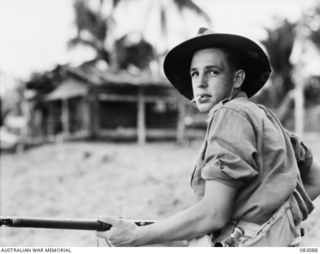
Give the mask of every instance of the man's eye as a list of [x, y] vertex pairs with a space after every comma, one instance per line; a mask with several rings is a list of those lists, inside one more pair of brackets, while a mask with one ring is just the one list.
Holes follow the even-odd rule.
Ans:
[[212, 77], [217, 75], [219, 73], [217, 71], [211, 70], [207, 72], [207, 75]]
[[199, 73], [197, 72], [192, 72], [190, 73], [191, 77], [195, 77], [199, 75]]

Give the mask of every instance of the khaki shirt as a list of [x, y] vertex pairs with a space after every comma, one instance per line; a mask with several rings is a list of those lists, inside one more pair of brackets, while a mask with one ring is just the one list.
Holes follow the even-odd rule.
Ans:
[[291, 198], [291, 210], [296, 224], [305, 219], [314, 208], [310, 199], [304, 190], [301, 178], [307, 175], [312, 162], [312, 154], [296, 137], [285, 130], [272, 112], [266, 108], [249, 101], [245, 94], [241, 92], [235, 98], [222, 101], [210, 110], [209, 115], [207, 133], [197, 162], [191, 178], [191, 185], [196, 195], [200, 199], [204, 196], [206, 180], [214, 180], [220, 182], [237, 190], [235, 202], [231, 219], [235, 221], [243, 220], [254, 223], [261, 224], [268, 220], [271, 215], [287, 200]]

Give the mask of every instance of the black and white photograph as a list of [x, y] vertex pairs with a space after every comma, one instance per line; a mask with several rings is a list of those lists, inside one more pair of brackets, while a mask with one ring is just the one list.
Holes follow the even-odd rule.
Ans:
[[91, 247], [95, 250], [112, 247], [151, 247], [155, 250], [164, 247], [289, 247], [297, 252], [319, 252], [320, 241], [320, 0], [0, 0], [0, 252], [48, 252], [71, 253], [74, 248]]

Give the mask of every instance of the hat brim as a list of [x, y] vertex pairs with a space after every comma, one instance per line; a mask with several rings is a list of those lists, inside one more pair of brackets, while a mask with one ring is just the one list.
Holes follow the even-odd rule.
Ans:
[[251, 40], [245, 37], [237, 35], [229, 34], [213, 33], [215, 34], [206, 34], [195, 37], [180, 44], [173, 48], [167, 55], [164, 61], [164, 72], [168, 79], [180, 93], [189, 99], [193, 99], [193, 94], [190, 74], [189, 70], [193, 54], [200, 49], [209, 48], [217, 48], [221, 47], [226, 48], [230, 48], [242, 53], [244, 65], [245, 66], [246, 78], [242, 88], [247, 94], [249, 98], [254, 95], [265, 84], [269, 77], [271, 72], [270, 62], [267, 56], [260, 46]]

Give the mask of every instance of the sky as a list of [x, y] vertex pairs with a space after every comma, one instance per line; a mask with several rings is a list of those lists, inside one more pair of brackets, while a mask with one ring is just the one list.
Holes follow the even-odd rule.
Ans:
[[[67, 51], [67, 41], [75, 35], [73, 4], [73, 0], [0, 0], [0, 71], [4, 74], [18, 78], [26, 79], [34, 72], [52, 69], [55, 65], [68, 63], [78, 64], [82, 61], [93, 57], [93, 51], [81, 49], [71, 51]], [[263, 27], [269, 27], [275, 24], [277, 17], [285, 18], [295, 22], [300, 16], [302, 11], [317, 0], [195, 0], [209, 15], [212, 19], [212, 26], [214, 31], [232, 33], [248, 36], [256, 40], [262, 39], [265, 35]], [[130, 22], [125, 22], [122, 17], [122, 25], [118, 27], [118, 34], [135, 29], [139, 29], [137, 22], [137, 13], [141, 18], [144, 14], [137, 12], [138, 5], [132, 13], [124, 9], [120, 15]], [[195, 32], [202, 22], [191, 22], [183, 24], [191, 31]], [[152, 22], [149, 28], [149, 39], [156, 42], [162, 34], [152, 34]], [[178, 43], [177, 39], [170, 42], [170, 47]], [[176, 35], [181, 27], [176, 25]], [[176, 22], [172, 22], [172, 27], [175, 27]]]

